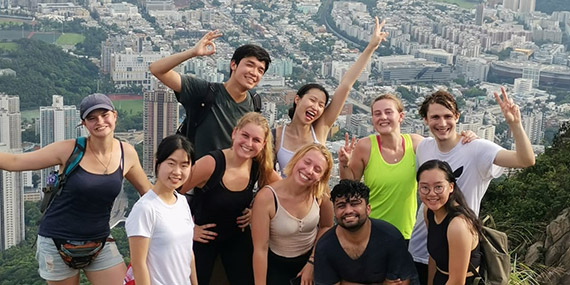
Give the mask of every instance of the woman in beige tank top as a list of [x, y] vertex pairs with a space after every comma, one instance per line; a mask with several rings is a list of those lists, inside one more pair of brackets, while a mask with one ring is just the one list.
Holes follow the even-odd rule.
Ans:
[[261, 189], [254, 200], [252, 217], [251, 222], [254, 251], [253, 256], [253, 264], [255, 284], [290, 284], [290, 279], [311, 283], [313, 278], [314, 245], [320, 236], [333, 225], [332, 204], [326, 191], [332, 167], [332, 156], [325, 146], [313, 143], [305, 146], [297, 151], [285, 169], [287, 178], [271, 184]]

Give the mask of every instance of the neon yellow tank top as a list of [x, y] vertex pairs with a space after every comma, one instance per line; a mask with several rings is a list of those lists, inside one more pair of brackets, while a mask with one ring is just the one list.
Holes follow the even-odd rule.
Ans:
[[410, 239], [415, 220], [417, 205], [416, 191], [417, 191], [415, 155], [411, 138], [409, 134], [403, 134], [404, 144], [404, 157], [399, 162], [392, 164], [388, 164], [383, 158], [380, 153], [379, 142], [379, 136], [375, 135], [369, 135], [371, 146], [369, 160], [364, 171], [364, 182], [370, 189], [370, 198], [371, 212], [370, 217], [387, 221], [396, 227], [402, 234], [405, 239]]

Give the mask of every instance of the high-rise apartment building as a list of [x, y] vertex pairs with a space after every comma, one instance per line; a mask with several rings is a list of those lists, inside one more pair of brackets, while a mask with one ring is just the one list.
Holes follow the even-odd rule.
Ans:
[[[52, 95], [52, 106], [40, 106], [40, 146], [44, 147], [54, 142], [69, 139], [73, 139], [81, 135], [81, 129], [77, 127], [81, 120], [80, 119], [79, 110], [77, 110], [76, 106], [66, 106], [63, 102], [63, 96], [59, 95]], [[45, 187], [45, 180], [50, 171], [55, 170], [55, 166], [41, 170], [41, 187]]]
[[480, 26], [483, 24], [484, 16], [484, 9], [485, 5], [484, 3], [480, 3], [480, 4], [476, 6], [475, 24], [479, 26]]
[[[24, 213], [22, 175], [21, 172], [13, 172], [0, 170], [0, 251], [4, 250], [21, 242], [25, 237]], [[11, 96], [4, 94], [0, 94], [0, 152], [21, 153], [21, 116], [18, 96]]]
[[176, 132], [178, 125], [179, 104], [174, 94], [171, 89], [165, 87], [161, 84], [157, 84], [157, 88], [154, 90], [145, 91], [143, 105], [143, 128], [144, 132], [143, 155], [143, 168], [147, 175], [154, 175], [154, 155], [159, 144], [163, 138]]
[[545, 126], [545, 122], [544, 115], [541, 111], [533, 111], [535, 112], [530, 112], [522, 116], [522, 122], [523, 128], [528, 136], [531, 143], [536, 145], [539, 144], [543, 144]]
[[531, 13], [535, 11], [536, 0], [520, 0], [519, 7], [518, 11], [521, 13]]
[[519, 0], [503, 0], [503, 8], [509, 9], [513, 11], [518, 11], [519, 7]]
[[9, 149], [16, 149], [21, 148], [21, 118], [19, 100], [19, 96], [11, 96], [4, 94], [0, 93], [0, 143], [4, 143]]

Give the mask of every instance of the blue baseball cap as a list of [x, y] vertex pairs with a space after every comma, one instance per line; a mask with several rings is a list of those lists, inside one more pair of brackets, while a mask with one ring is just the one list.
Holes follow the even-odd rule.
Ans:
[[112, 102], [109, 97], [104, 94], [98, 93], [93, 94], [89, 95], [82, 100], [80, 106], [80, 116], [83, 121], [89, 113], [97, 109], [103, 109], [111, 111], [115, 110], [114, 106]]

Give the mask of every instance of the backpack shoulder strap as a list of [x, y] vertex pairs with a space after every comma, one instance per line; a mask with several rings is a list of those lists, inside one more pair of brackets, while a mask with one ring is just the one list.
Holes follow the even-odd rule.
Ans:
[[[45, 214], [55, 199], [56, 196], [60, 195], [63, 188], [66, 182], [68, 176], [76, 169], [84, 155], [86, 147], [86, 137], [80, 137], [76, 139], [74, 148], [72, 153], [66, 162], [63, 171], [59, 175], [57, 180], [57, 184], [53, 193], [53, 194], [48, 197], [44, 197], [44, 199], [49, 199], [45, 208], [42, 213], [41, 221]], [[42, 200], [42, 206], [44, 203]]]
[[260, 95], [253, 90], [250, 90], [249, 92], [251, 97], [253, 101], [254, 111], [260, 113], [261, 113], [261, 109], [262, 105], [261, 103], [261, 99]]
[[187, 115], [183, 124], [187, 124], [186, 128], [187, 128], [186, 134], [190, 141], [194, 142], [195, 132], [196, 134], [196, 129], [203, 121], [206, 116], [206, 112], [211, 108], [215, 100], [215, 96], [214, 83], [208, 82], [208, 87], [206, 92], [202, 94], [196, 102], [196, 104], [191, 105], [189, 113], [187, 109]]
[[[86, 141], [87, 141], [86, 137], [79, 137], [78, 139], [77, 137], [75, 144], [74, 149], [71, 155], [68, 159], [65, 166], [64, 171], [61, 173], [64, 175], [64, 179], [72, 172], [76, 169], [84, 155], [86, 148]], [[64, 181], [66, 180], [62, 180], [62, 182]]]

